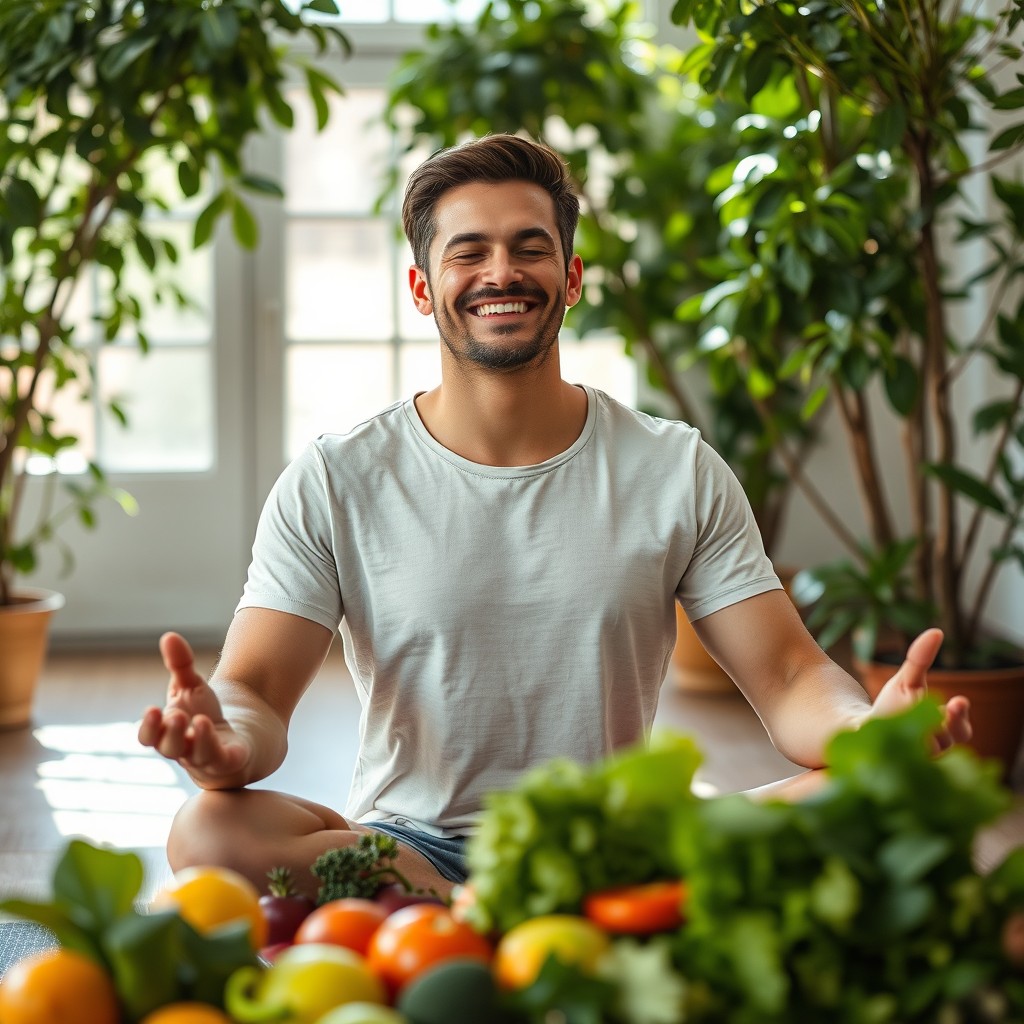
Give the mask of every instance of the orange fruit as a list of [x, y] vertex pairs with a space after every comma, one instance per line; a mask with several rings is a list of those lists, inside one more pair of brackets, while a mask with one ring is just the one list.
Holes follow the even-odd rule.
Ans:
[[150, 1013], [142, 1020], [140, 1024], [232, 1024], [231, 1019], [218, 1009], [211, 1005], [199, 1002], [182, 1002], [167, 1005]]
[[31, 955], [19, 961], [7, 971], [0, 986], [0, 1020], [5, 1024], [119, 1024], [121, 1015], [114, 984], [102, 967], [85, 955], [69, 949], [61, 948]]
[[177, 909], [181, 917], [201, 933], [208, 933], [226, 925], [245, 920], [250, 924], [250, 943], [255, 951], [266, 945], [268, 926], [259, 903], [260, 894], [255, 885], [242, 875], [230, 869], [214, 866], [196, 866], [179, 870], [153, 900], [152, 909]]
[[387, 909], [371, 900], [353, 897], [334, 900], [323, 904], [310, 913], [297, 929], [294, 939], [295, 944], [310, 943], [329, 943], [345, 947], [365, 956], [372, 936], [388, 915]]

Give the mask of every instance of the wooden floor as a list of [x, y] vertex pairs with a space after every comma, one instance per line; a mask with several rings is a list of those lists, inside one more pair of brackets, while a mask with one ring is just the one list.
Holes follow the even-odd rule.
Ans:
[[[151, 894], [169, 874], [163, 850], [171, 818], [194, 788], [182, 770], [137, 745], [136, 721], [145, 705], [162, 702], [166, 676], [155, 649], [152, 653], [50, 653], [30, 728], [0, 733], [0, 895], [43, 897], [49, 892], [53, 863], [71, 835], [138, 851], [147, 866], [144, 896]], [[797, 769], [773, 749], [756, 715], [738, 693], [711, 695], [683, 694], [670, 677], [663, 690], [656, 724], [695, 735], [707, 759], [697, 778], [704, 792], [734, 792], [795, 774]], [[291, 750], [282, 768], [261, 785], [300, 794], [338, 808], [343, 804], [355, 759], [358, 704], [337, 645], [294, 717]], [[1010, 847], [1024, 843], [1024, 795], [1015, 810], [984, 836], [978, 852], [981, 866], [993, 866]], [[216, 656], [209, 651], [198, 654], [201, 671], [212, 669]]]

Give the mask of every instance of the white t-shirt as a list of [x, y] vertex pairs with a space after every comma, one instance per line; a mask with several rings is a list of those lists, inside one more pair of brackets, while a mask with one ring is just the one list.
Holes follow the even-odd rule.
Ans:
[[590, 763], [649, 732], [674, 643], [676, 598], [692, 620], [779, 586], [741, 487], [727, 466], [690, 425], [640, 414], [587, 386], [588, 415], [582, 434], [568, 450], [538, 465], [509, 468], [475, 464], [442, 447], [426, 430], [411, 399], [392, 406], [345, 434], [320, 436], [284, 471], [268, 498], [258, 527], [248, 579], [239, 607], [264, 607], [302, 616], [342, 632], [346, 660], [361, 701], [360, 750], [344, 814], [358, 821], [398, 821], [439, 836], [471, 833], [485, 793], [510, 788], [524, 770], [559, 756]]

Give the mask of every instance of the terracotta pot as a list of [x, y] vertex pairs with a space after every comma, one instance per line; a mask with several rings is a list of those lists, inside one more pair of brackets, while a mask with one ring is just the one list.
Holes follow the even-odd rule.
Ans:
[[15, 595], [13, 604], [0, 607], [0, 729], [23, 727], [30, 721], [36, 688], [45, 657], [52, 614], [64, 605], [64, 595], [50, 591], [35, 589], [24, 589]]
[[[734, 694], [738, 692], [731, 678], [705, 650], [699, 640], [683, 609], [676, 603], [677, 638], [672, 657], [673, 676], [676, 687], [685, 692], [713, 694]], [[790, 588], [796, 569], [776, 568], [777, 573], [787, 594], [791, 596]]]
[[[1004, 777], [1008, 778], [1017, 759], [1024, 729], [1024, 664], [987, 670], [951, 669], [931, 669], [928, 674], [929, 689], [942, 701], [959, 694], [970, 699], [973, 736], [970, 745], [981, 757], [998, 759], [1004, 765]], [[856, 661], [855, 667], [868, 694], [873, 700], [898, 667], [895, 663], [874, 662], [867, 664]]]

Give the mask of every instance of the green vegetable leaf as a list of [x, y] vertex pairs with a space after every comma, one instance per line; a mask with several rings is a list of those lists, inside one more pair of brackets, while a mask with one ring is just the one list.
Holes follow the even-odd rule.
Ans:
[[69, 911], [73, 908], [74, 915], [85, 927], [95, 931], [100, 931], [131, 910], [141, 887], [144, 873], [141, 859], [135, 854], [92, 845], [82, 840], [72, 840], [56, 866], [53, 883], [55, 900]]

